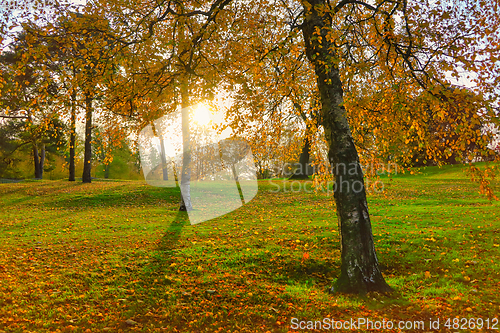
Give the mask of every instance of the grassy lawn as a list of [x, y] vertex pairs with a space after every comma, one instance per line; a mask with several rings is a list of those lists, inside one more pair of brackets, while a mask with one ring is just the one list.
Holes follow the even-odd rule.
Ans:
[[[369, 195], [369, 204], [378, 256], [385, 278], [396, 291], [391, 297], [373, 293], [363, 296], [330, 295], [327, 291], [333, 278], [339, 275], [340, 259], [339, 233], [332, 198], [323, 193], [289, 191], [299, 187], [299, 182], [259, 181], [259, 193], [249, 204], [219, 218], [191, 226], [186, 216], [177, 211], [180, 194], [179, 189], [151, 187], [140, 181], [96, 181], [92, 184], [70, 183], [66, 181], [30, 181], [0, 184], [0, 332], [127, 332], [304, 332], [313, 330], [292, 330], [292, 319], [309, 320], [365, 318], [374, 321], [425, 321], [425, 331], [459, 331], [444, 326], [447, 318], [482, 318], [484, 332], [487, 320], [492, 327], [500, 311], [500, 202], [491, 203], [478, 193], [478, 186], [469, 181], [461, 167], [425, 168], [416, 175], [404, 174], [382, 179], [386, 191]], [[440, 318], [440, 329], [430, 330], [428, 320]], [[494, 189], [500, 193], [498, 181]]]

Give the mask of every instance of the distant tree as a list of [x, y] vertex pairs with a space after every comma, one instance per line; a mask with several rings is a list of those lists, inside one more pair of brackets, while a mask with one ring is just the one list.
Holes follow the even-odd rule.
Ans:
[[122, 129], [118, 127], [105, 128], [95, 127], [93, 133], [92, 149], [93, 155], [93, 160], [99, 163], [96, 173], [104, 178], [127, 178], [128, 174], [133, 171], [135, 163], [135, 157], [130, 148], [128, 140], [124, 138], [121, 134]]
[[58, 118], [57, 111], [58, 106], [52, 96], [56, 87], [52, 82], [52, 78], [45, 73], [43, 62], [35, 56], [30, 56], [31, 49], [35, 49], [47, 52], [46, 45], [34, 38], [29, 28], [25, 27], [24, 31], [18, 34], [8, 49], [0, 55], [0, 64], [2, 68], [2, 78], [3, 84], [1, 88], [0, 101], [1, 108], [0, 117], [8, 122], [5, 130], [10, 132], [8, 136], [11, 143], [16, 142], [17, 146], [12, 151], [16, 150], [20, 147], [29, 144], [32, 150], [35, 179], [42, 179], [43, 177], [45, 159], [47, 150], [54, 151], [63, 145], [65, 141], [61, 131], [64, 131], [64, 123]]
[[0, 140], [0, 178], [17, 178], [21, 176], [21, 171], [15, 167], [22, 161], [22, 157], [17, 152], [25, 145], [29, 143], [29, 142], [22, 144], [17, 140], [16, 135], [21, 131], [23, 126], [22, 121], [10, 120], [0, 122], [0, 136], [3, 140]]
[[[375, 91], [366, 90], [366, 94], [348, 102], [346, 106], [356, 120], [353, 126], [353, 135], [362, 154], [377, 156], [386, 161], [391, 160], [405, 166], [419, 166], [464, 163], [488, 158], [489, 152], [487, 147], [492, 138], [493, 133], [486, 125], [495, 120], [489, 102], [469, 89], [453, 86], [433, 88], [433, 95], [416, 87], [402, 86], [394, 84]], [[421, 116], [417, 118], [409, 117], [405, 119], [395, 119], [405, 112]]]
[[48, 65], [44, 68], [46, 73], [57, 77], [53, 81], [58, 88], [57, 97], [60, 103], [66, 107], [60, 111], [70, 122], [70, 180], [74, 180], [74, 165], [76, 125], [76, 109], [80, 107], [85, 110], [85, 133], [84, 154], [82, 182], [91, 182], [92, 132], [96, 104], [110, 92], [107, 87], [112, 86], [112, 77], [118, 70], [117, 62], [120, 61], [119, 49], [109, 39], [107, 34], [110, 30], [109, 21], [97, 13], [93, 13], [88, 6], [83, 6], [82, 12], [76, 12], [70, 9], [60, 8], [55, 9], [60, 15], [55, 22], [46, 22], [42, 25], [35, 22], [29, 22], [37, 41], [43, 41], [51, 52], [49, 56], [43, 56], [38, 49], [30, 48], [30, 55], [36, 58], [45, 58]]

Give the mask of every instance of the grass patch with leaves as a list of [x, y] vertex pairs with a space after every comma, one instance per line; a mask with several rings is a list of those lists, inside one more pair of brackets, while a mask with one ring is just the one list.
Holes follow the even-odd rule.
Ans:
[[499, 202], [490, 202], [477, 193], [477, 185], [470, 183], [462, 168], [456, 167], [427, 168], [414, 175], [405, 174], [383, 179], [385, 192], [370, 194], [369, 201], [375, 242], [381, 267], [388, 283], [397, 290], [391, 297], [372, 293], [364, 296], [332, 295], [327, 292], [333, 278], [339, 275], [340, 251], [338, 227], [332, 198], [323, 193], [276, 191], [283, 181], [259, 181], [259, 195], [247, 205], [231, 213], [213, 220], [191, 226], [186, 215], [178, 211], [179, 189], [150, 187], [139, 181], [95, 182], [91, 184], [70, 183], [65, 181], [43, 181], [0, 184], [0, 329], [9, 332], [40, 332], [71, 331], [78, 332], [121, 331], [162, 332], [291, 332], [291, 318], [302, 320], [321, 320], [326, 317], [342, 320], [362, 317], [374, 320], [428, 320], [432, 318], [492, 318], [500, 312], [500, 265]]

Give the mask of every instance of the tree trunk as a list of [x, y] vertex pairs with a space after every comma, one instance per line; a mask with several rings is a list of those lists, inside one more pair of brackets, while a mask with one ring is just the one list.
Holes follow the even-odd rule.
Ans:
[[40, 174], [40, 179], [43, 179], [44, 168], [45, 156], [46, 155], [45, 144], [42, 144], [42, 148], [41, 150], [39, 166]]
[[72, 94], [71, 103], [71, 113], [70, 136], [70, 147], [69, 155], [70, 153], [69, 160], [69, 181], [75, 181], [75, 165], [76, 131], [76, 91], [74, 90]]
[[92, 98], [89, 92], [85, 93], [86, 117], [85, 136], [84, 159], [84, 163], [82, 179], [83, 183], [91, 183], [91, 152], [92, 130], [92, 112], [93, 114], [92, 105]]
[[35, 171], [35, 179], [43, 179], [43, 172], [45, 157], [45, 153], [46, 153], [44, 144], [42, 144], [42, 148], [40, 152], [39, 153], [38, 146], [34, 143], [33, 148], [34, 165]]
[[110, 173], [110, 164], [108, 163], [109, 164], [105, 164], [104, 174], [104, 178], [106, 179], [109, 179]]
[[189, 112], [189, 103], [188, 78], [185, 77], [181, 83], [181, 98], [182, 126], [183, 148], [183, 158], [181, 174], [181, 200], [179, 210], [182, 211], [191, 211], [193, 208], [191, 203], [190, 190], [191, 168], [190, 135]]
[[[339, 58], [335, 51], [335, 46], [326, 36], [331, 23], [331, 18], [324, 0], [310, 0], [304, 2], [305, 17], [302, 28], [306, 49], [306, 54], [309, 60], [314, 66], [322, 104], [321, 119], [329, 149], [328, 154], [335, 180], [334, 196], [338, 218], [341, 237], [341, 273], [331, 290], [336, 292], [363, 293], [369, 291], [388, 292], [392, 290], [385, 281], [379, 269], [374, 244], [364, 185], [363, 175], [343, 104], [343, 92], [338, 65], [336, 62]], [[323, 7], [326, 11], [318, 11], [316, 6]], [[322, 35], [318, 38], [317, 32]]]
[[310, 146], [311, 146], [309, 138], [310, 132], [310, 126], [307, 126], [302, 151], [299, 158], [299, 167], [289, 179], [309, 179], [307, 172], [308, 165], [310, 157]]
[[33, 153], [34, 163], [35, 175], [35, 179], [42, 179], [43, 175], [40, 168], [40, 160], [39, 155], [38, 148], [36, 144], [33, 144]]
[[168, 180], [168, 169], [167, 165], [165, 149], [163, 135], [162, 137], [161, 132], [159, 136], [160, 142], [160, 151], [162, 167], [162, 172], [163, 180], [166, 181]]

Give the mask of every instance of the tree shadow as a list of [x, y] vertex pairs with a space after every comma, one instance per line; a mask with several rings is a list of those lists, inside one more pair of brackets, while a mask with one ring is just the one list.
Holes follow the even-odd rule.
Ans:
[[175, 217], [165, 231], [161, 239], [157, 243], [157, 247], [151, 251], [151, 259], [148, 265], [142, 271], [142, 279], [146, 281], [150, 280], [152, 276], [162, 276], [169, 273], [170, 265], [180, 249], [182, 246], [180, 240], [184, 227], [190, 225], [189, 218], [187, 212], [182, 211], [178, 211]]
[[117, 207], [135, 205], [156, 205], [159, 199], [166, 204], [174, 206], [179, 201], [178, 197], [181, 191], [176, 188], [145, 188], [129, 189], [123, 190], [127, 185], [120, 185], [119, 187], [102, 190], [98, 192], [88, 194], [86, 193], [75, 192], [70, 195], [56, 197], [47, 204], [51, 207], [77, 207], [98, 208]]
[[175, 217], [170, 224], [158, 244], [157, 251], [175, 252], [176, 248], [180, 238], [183, 229], [186, 225], [190, 225], [190, 221], [187, 212], [183, 211], [178, 211]]

